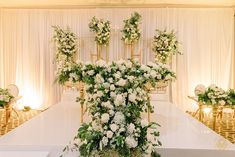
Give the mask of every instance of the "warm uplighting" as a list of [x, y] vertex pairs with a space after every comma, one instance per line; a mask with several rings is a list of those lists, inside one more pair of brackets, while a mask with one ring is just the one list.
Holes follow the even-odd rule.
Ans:
[[207, 107], [203, 109], [203, 111], [205, 114], [209, 114], [211, 112], [212, 108]]
[[29, 86], [26, 87], [21, 89], [23, 90], [20, 93], [20, 94], [22, 97], [22, 98], [17, 105], [18, 110], [19, 109], [23, 109], [25, 105], [26, 106], [30, 106], [32, 109], [36, 109], [40, 108], [42, 103], [39, 96], [35, 90], [33, 90], [33, 88]]

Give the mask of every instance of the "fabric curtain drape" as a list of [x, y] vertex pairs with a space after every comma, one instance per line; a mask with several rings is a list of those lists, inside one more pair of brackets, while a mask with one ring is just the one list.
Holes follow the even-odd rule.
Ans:
[[160, 29], [175, 30], [181, 45], [183, 55], [173, 58], [172, 67], [177, 73], [177, 80], [172, 85], [172, 101], [184, 110], [191, 108], [191, 102], [187, 99], [187, 95], [192, 95], [195, 86], [199, 83], [207, 85], [214, 83], [225, 88], [230, 87], [232, 81], [231, 72], [233, 59], [234, 43], [234, 23], [233, 19], [234, 11], [232, 8], [147, 8], [95, 8], [93, 9], [0, 9], [0, 86], [3, 87], [11, 83], [17, 84], [23, 97], [22, 102], [26, 105], [30, 105], [34, 108], [39, 108], [51, 105], [59, 101], [62, 90], [58, 85], [54, 83], [55, 75], [55, 65], [53, 64], [55, 49], [52, 39], [53, 33], [52, 25], [58, 25], [65, 28], [68, 26], [71, 30], [77, 34], [80, 48], [78, 56], [84, 61], [89, 61], [91, 52], [95, 52], [94, 34], [89, 31], [88, 24], [90, 20], [93, 16], [110, 20], [112, 29], [111, 34], [111, 39], [109, 47], [110, 60], [117, 60], [123, 57], [126, 49], [121, 39], [121, 35], [120, 31], [123, 26], [123, 20], [130, 17], [130, 14], [134, 11], [139, 12], [142, 16], [142, 25], [141, 23], [142, 35], [141, 39], [135, 46], [135, 52], [141, 52], [143, 57], [142, 62], [153, 61], [153, 54], [151, 50], [151, 40], [153, 37], [156, 29]]

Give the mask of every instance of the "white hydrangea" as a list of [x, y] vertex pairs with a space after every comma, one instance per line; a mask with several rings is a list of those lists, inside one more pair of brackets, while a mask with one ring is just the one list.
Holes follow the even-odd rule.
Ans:
[[118, 94], [116, 97], [116, 98], [114, 102], [115, 106], [119, 106], [122, 105], [125, 99], [122, 94]]
[[105, 67], [106, 66], [106, 62], [103, 60], [99, 60], [96, 62], [96, 66], [97, 65], [101, 67]]
[[125, 122], [125, 117], [123, 113], [121, 112], [116, 112], [114, 118], [113, 117], [113, 122], [116, 124], [121, 124]]
[[111, 123], [110, 128], [113, 132], [116, 132], [118, 128], [119, 128], [117, 124], [112, 124]]
[[126, 85], [127, 81], [127, 80], [121, 78], [116, 84], [117, 85], [122, 87]]

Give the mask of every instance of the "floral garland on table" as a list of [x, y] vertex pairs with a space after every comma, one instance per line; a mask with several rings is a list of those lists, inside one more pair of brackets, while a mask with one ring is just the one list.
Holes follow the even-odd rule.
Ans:
[[157, 29], [156, 32], [156, 34], [153, 39], [152, 45], [153, 45], [152, 49], [155, 54], [155, 59], [163, 63], [167, 63], [169, 59], [172, 55], [181, 54], [179, 50], [179, 43], [175, 34], [173, 30], [170, 32], [165, 31], [167, 30], [162, 31]]
[[206, 88], [204, 85], [197, 85], [195, 89], [195, 94], [197, 97], [198, 101], [203, 103], [203, 104], [215, 106], [218, 105], [222, 105], [222, 106], [226, 104], [228, 97], [228, 93], [226, 91], [219, 87], [213, 84]]
[[95, 40], [97, 43], [97, 44], [101, 45], [105, 45], [105, 46], [109, 44], [110, 34], [110, 21], [105, 21], [102, 19], [98, 19], [95, 17], [94, 16], [89, 24], [89, 27], [92, 32], [96, 33]]
[[61, 28], [58, 26], [53, 26], [54, 30], [54, 34], [53, 39], [55, 43], [56, 47], [56, 57], [55, 59], [57, 67], [57, 71], [56, 72], [57, 78], [63, 73], [64, 69], [70, 65], [70, 64], [74, 64], [73, 57], [74, 59], [74, 56], [78, 50], [77, 39], [76, 35], [68, 28], [65, 30]]
[[115, 152], [119, 156], [127, 157], [138, 156], [143, 156], [143, 154], [151, 154], [152, 157], [156, 157], [160, 156], [156, 152], [156, 148], [162, 144], [158, 141], [159, 132], [157, 130], [158, 124], [154, 122], [149, 123], [145, 120], [141, 120], [141, 113], [149, 109], [153, 112], [153, 107], [150, 103], [149, 99], [149, 91], [144, 85], [149, 82], [154, 86], [159, 80], [164, 79], [170, 80], [174, 78], [175, 74], [169, 70], [164, 69], [162, 74], [161, 68], [158, 64], [152, 63], [146, 65], [142, 65], [137, 62], [130, 60], [127, 61], [121, 60], [120, 61], [114, 62], [108, 64], [103, 61], [99, 61], [95, 64], [81, 64], [71, 70], [72, 74], [67, 73], [67, 79], [69, 79], [71, 75], [74, 81], [84, 81], [86, 94], [84, 99], [79, 99], [80, 103], [84, 103], [88, 106], [88, 111], [92, 118], [92, 122], [83, 124], [79, 129], [75, 139], [74, 147], [66, 147], [63, 151], [75, 150], [79, 150], [81, 156], [85, 157], [96, 156], [110, 156], [109, 152], [114, 156]]
[[4, 89], [0, 88], [0, 107], [4, 107], [6, 105], [14, 98], [9, 92], [7, 89]]
[[132, 44], [136, 42], [140, 39], [141, 33], [141, 29], [140, 31], [139, 25], [141, 21], [141, 15], [139, 13], [135, 12], [131, 15], [130, 19], [128, 19], [124, 20], [124, 26], [123, 30], [120, 31], [124, 34], [122, 36], [122, 40], [123, 40], [125, 44]]

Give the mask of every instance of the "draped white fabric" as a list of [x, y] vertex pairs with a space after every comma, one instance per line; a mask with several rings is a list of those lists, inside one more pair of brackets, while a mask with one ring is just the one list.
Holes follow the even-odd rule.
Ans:
[[89, 32], [88, 23], [93, 16], [110, 20], [112, 25], [111, 40], [109, 48], [110, 59], [115, 60], [119, 59], [124, 55], [125, 49], [121, 40], [121, 35], [120, 30], [123, 25], [123, 19], [128, 18], [133, 11], [137, 11], [141, 14], [143, 18], [141, 27], [142, 31], [142, 37], [140, 41], [136, 46], [136, 52], [141, 52], [143, 56], [142, 62], [145, 63], [150, 60], [153, 60], [153, 55], [151, 51], [151, 40], [155, 32], [156, 28], [160, 29], [175, 30], [182, 45], [182, 51], [184, 55], [180, 56], [173, 60], [172, 66], [177, 73], [177, 79], [172, 86], [172, 95], [173, 101], [183, 109], [191, 108], [186, 95], [192, 94], [195, 86], [199, 83], [207, 84], [215, 83], [222, 87], [227, 88], [231, 86], [232, 65], [233, 57], [234, 36], [233, 9], [229, 8], [224, 9], [220, 8], [189, 9], [183, 8], [146, 8], [136, 9], [120, 8], [100, 9], [64, 9], [60, 10], [52, 9], [0, 9], [0, 86], [2, 87], [13, 82], [18, 85], [24, 98], [22, 102], [26, 105], [30, 105], [35, 108], [48, 106], [59, 100], [62, 91], [60, 87], [54, 83], [55, 75], [54, 76], [55, 67], [53, 60], [55, 51], [52, 39], [53, 32], [52, 25], [58, 25], [65, 28], [67, 25], [78, 35], [80, 48], [79, 55], [84, 62], [90, 60], [90, 52], [95, 52], [95, 45], [93, 39], [93, 34]]

